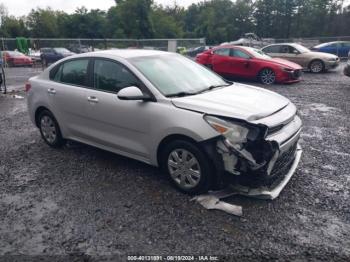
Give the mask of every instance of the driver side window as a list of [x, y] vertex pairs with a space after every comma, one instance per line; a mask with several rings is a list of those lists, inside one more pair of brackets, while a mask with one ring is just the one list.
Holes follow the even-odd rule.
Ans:
[[250, 57], [249, 55], [242, 51], [237, 49], [232, 49], [232, 56], [235, 57], [247, 59], [251, 58]]
[[117, 93], [120, 90], [126, 87], [131, 86], [140, 86], [137, 78], [124, 66], [118, 63], [111, 61], [107, 60], [97, 59], [94, 63], [94, 88], [98, 90]]
[[290, 48], [290, 47], [285, 45], [280, 47], [282, 48], [280, 49], [281, 51], [280, 52], [284, 54], [288, 54], [291, 53]]

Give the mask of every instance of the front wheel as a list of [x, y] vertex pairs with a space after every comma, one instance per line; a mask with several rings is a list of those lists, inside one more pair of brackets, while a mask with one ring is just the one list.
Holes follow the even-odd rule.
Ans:
[[320, 73], [324, 71], [325, 69], [324, 63], [320, 60], [315, 60], [311, 62], [309, 67], [311, 72], [314, 73]]
[[212, 187], [214, 170], [213, 169], [210, 161], [207, 156], [196, 144], [187, 141], [177, 140], [172, 142], [166, 147], [162, 153], [161, 165], [163, 169], [168, 175], [171, 181], [175, 186], [178, 189], [183, 192], [190, 194], [194, 194], [205, 193]]
[[260, 72], [259, 77], [261, 83], [266, 85], [270, 85], [275, 83], [276, 79], [276, 77], [275, 72], [271, 69], [268, 68], [264, 69]]
[[45, 110], [40, 113], [39, 118], [39, 127], [42, 137], [47, 144], [52, 147], [57, 148], [62, 146], [65, 144], [65, 140], [62, 137], [60, 129], [58, 124], [55, 118], [51, 112], [47, 110]]

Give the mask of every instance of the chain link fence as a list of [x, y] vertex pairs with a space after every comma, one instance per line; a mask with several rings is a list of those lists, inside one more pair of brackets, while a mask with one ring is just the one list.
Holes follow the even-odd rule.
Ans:
[[[28, 55], [32, 56], [34, 63], [34, 65], [41, 66], [40, 51], [41, 48], [65, 48], [74, 53], [82, 53], [101, 50], [118, 49], [139, 49], [158, 50], [174, 52], [185, 54], [187, 51], [197, 47], [206, 45], [206, 38], [178, 39], [81, 39], [59, 38], [28, 38], [27, 45], [29, 49]], [[16, 38], [0, 38], [0, 51], [12, 51], [16, 50], [21, 51], [17, 43]], [[5, 60], [4, 64], [6, 68], [8, 64]]]
[[[205, 38], [181, 39], [85, 39], [41, 38], [28, 38], [28, 45], [31, 50], [40, 50], [40, 48], [57, 47], [61, 47], [69, 49], [71, 51], [90, 51], [112, 49], [139, 48], [144, 49], [161, 50], [175, 52], [181, 49], [188, 49], [200, 46], [206, 45], [206, 41]], [[1, 50], [13, 50], [17, 49], [16, 38], [1, 38], [1, 42], [0, 46]]]

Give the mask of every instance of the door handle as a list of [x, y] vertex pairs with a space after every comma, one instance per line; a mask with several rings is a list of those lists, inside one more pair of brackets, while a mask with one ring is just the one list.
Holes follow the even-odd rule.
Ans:
[[98, 103], [98, 101], [99, 101], [97, 97], [93, 96], [89, 96], [87, 99], [88, 101], [94, 103]]
[[54, 88], [50, 88], [46, 91], [50, 94], [56, 94], [56, 90]]

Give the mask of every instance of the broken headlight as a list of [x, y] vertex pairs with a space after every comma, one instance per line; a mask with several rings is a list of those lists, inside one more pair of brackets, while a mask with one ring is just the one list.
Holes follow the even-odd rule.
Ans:
[[220, 118], [214, 116], [206, 115], [204, 118], [208, 124], [212, 127], [218, 132], [222, 134], [231, 144], [236, 145], [238, 144], [241, 145], [245, 144], [248, 140], [256, 140], [260, 135], [265, 136], [265, 134], [262, 134], [258, 127], [253, 126], [249, 126], [243, 123], [238, 123], [228, 119]]

